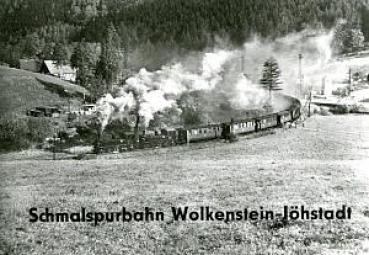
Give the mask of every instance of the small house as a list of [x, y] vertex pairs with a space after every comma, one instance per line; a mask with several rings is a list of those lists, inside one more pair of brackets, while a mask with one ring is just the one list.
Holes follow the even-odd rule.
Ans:
[[57, 61], [49, 60], [44, 60], [41, 69], [41, 73], [52, 75], [57, 77], [63, 80], [74, 82], [76, 81], [76, 69], [73, 68], [69, 65], [65, 65], [63, 64], [59, 65], [55, 62]]

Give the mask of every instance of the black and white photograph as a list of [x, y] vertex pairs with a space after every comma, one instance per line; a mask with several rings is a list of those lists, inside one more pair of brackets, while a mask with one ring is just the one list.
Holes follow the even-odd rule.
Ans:
[[172, 255], [176, 254], [303, 255], [369, 255], [369, 0], [0, 0], [0, 255]]

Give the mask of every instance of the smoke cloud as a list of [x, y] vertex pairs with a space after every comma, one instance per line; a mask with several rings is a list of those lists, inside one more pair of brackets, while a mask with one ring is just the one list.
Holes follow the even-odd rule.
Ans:
[[116, 98], [109, 94], [100, 99], [97, 103], [101, 118], [102, 128], [103, 130], [111, 119], [128, 117], [128, 115], [135, 111], [144, 119], [146, 126], [153, 117], [155, 113], [171, 107], [177, 107], [175, 99], [183, 93], [188, 91], [205, 90], [209, 91], [214, 89], [222, 80], [222, 74], [224, 64], [232, 58], [233, 53], [229, 51], [221, 50], [212, 53], [205, 53], [202, 60], [202, 70], [198, 73], [191, 72], [180, 63], [164, 66], [159, 70], [154, 72], [150, 72], [143, 68], [134, 76], [126, 80], [126, 85], [121, 88]]
[[[261, 88], [259, 81], [262, 74], [263, 63], [270, 57], [274, 57], [277, 61], [282, 72], [281, 76], [283, 93], [291, 95], [298, 95], [299, 54], [303, 54], [302, 65], [302, 71], [305, 77], [305, 84], [314, 83], [322, 79], [321, 71], [330, 61], [332, 54], [331, 48], [332, 32], [321, 32], [303, 31], [272, 41], [262, 40], [256, 37], [245, 43], [241, 49], [216, 49], [211, 52], [193, 54], [174, 63], [163, 66], [159, 71], [149, 71], [144, 68], [132, 77], [126, 80], [126, 84], [121, 88], [115, 97], [109, 94], [100, 99], [97, 104], [102, 117], [102, 129], [114, 118], [126, 118], [137, 110], [147, 126], [155, 113], [171, 107], [178, 108], [176, 100], [185, 92], [196, 91], [203, 91], [204, 99], [207, 103], [207, 110], [214, 111], [222, 105], [226, 105], [232, 109], [239, 110], [262, 109], [268, 99], [268, 93]], [[286, 107], [286, 102], [276, 101], [275, 111]]]

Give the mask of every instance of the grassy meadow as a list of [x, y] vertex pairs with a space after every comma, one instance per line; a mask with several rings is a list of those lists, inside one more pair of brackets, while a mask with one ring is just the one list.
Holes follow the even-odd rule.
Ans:
[[[338, 116], [315, 116], [308, 120], [304, 127], [276, 130], [275, 134], [252, 139], [241, 138], [237, 143], [226, 143], [219, 141], [170, 148], [132, 152], [122, 154], [100, 155], [97, 160], [78, 161], [74, 160], [51, 160], [51, 154], [39, 151], [29, 151], [0, 155], [0, 254], [228, 254], [369, 254], [369, 115], [342, 115]], [[353, 208], [352, 220], [317, 221], [299, 220], [285, 222], [283, 226], [273, 228], [266, 224], [246, 221], [230, 223], [218, 222], [176, 222], [169, 219], [163, 222], [129, 223], [103, 223], [97, 226], [91, 223], [29, 223], [28, 209], [32, 207], [50, 207], [56, 212], [78, 212], [82, 206], [92, 211], [117, 211], [123, 206], [131, 210], [142, 210], [145, 206], [160, 211], [169, 212], [171, 206], [189, 206], [195, 210], [202, 206], [208, 206], [217, 210], [231, 210], [247, 208], [257, 209], [261, 206], [267, 209], [281, 210], [283, 205], [304, 205], [311, 208], [322, 207], [329, 209], [339, 208], [344, 204]]]
[[0, 97], [0, 115], [17, 114], [25, 115], [26, 111], [34, 107], [43, 105], [50, 106], [58, 105], [68, 107], [68, 99], [71, 99], [72, 105], [79, 102], [73, 97], [77, 95], [81, 98], [84, 92], [88, 96], [88, 91], [80, 86], [70, 83], [49, 75], [45, 75], [17, 69], [0, 66], [0, 88], [1, 92]]

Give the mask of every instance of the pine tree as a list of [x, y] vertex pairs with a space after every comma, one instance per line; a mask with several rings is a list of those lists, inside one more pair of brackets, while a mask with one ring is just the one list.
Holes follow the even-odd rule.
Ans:
[[33, 33], [26, 36], [24, 50], [23, 55], [25, 55], [27, 57], [35, 57], [39, 55], [42, 49], [42, 44], [37, 33]]
[[68, 57], [68, 53], [66, 48], [63, 44], [59, 43], [56, 43], [53, 49], [53, 59], [56, 63], [57, 65], [61, 65], [66, 64]]
[[279, 86], [283, 83], [280, 79], [281, 72], [279, 68], [278, 64], [275, 58], [271, 57], [264, 63], [263, 68], [262, 78], [261, 78], [260, 82], [264, 89], [268, 90], [269, 92], [269, 98], [271, 104], [272, 102], [272, 91], [282, 90], [283, 89]]
[[355, 52], [361, 50], [364, 46], [364, 38], [363, 34], [360, 29], [356, 26], [352, 24], [348, 23], [341, 23], [336, 27], [334, 35], [333, 46], [337, 53], [350, 53]]
[[77, 44], [77, 45], [74, 49], [73, 53], [71, 57], [71, 65], [72, 67], [77, 69], [77, 75], [76, 80], [78, 84], [84, 87], [87, 87], [89, 78], [89, 71], [90, 67], [89, 62], [89, 58], [87, 50], [87, 45], [83, 40], [82, 42]]
[[113, 84], [117, 78], [118, 68], [120, 57], [120, 39], [117, 33], [113, 24], [110, 25], [107, 30], [106, 39], [102, 43], [102, 48], [100, 57], [97, 66], [96, 71], [97, 77], [100, 76], [106, 81], [107, 87], [107, 92], [111, 91]]

